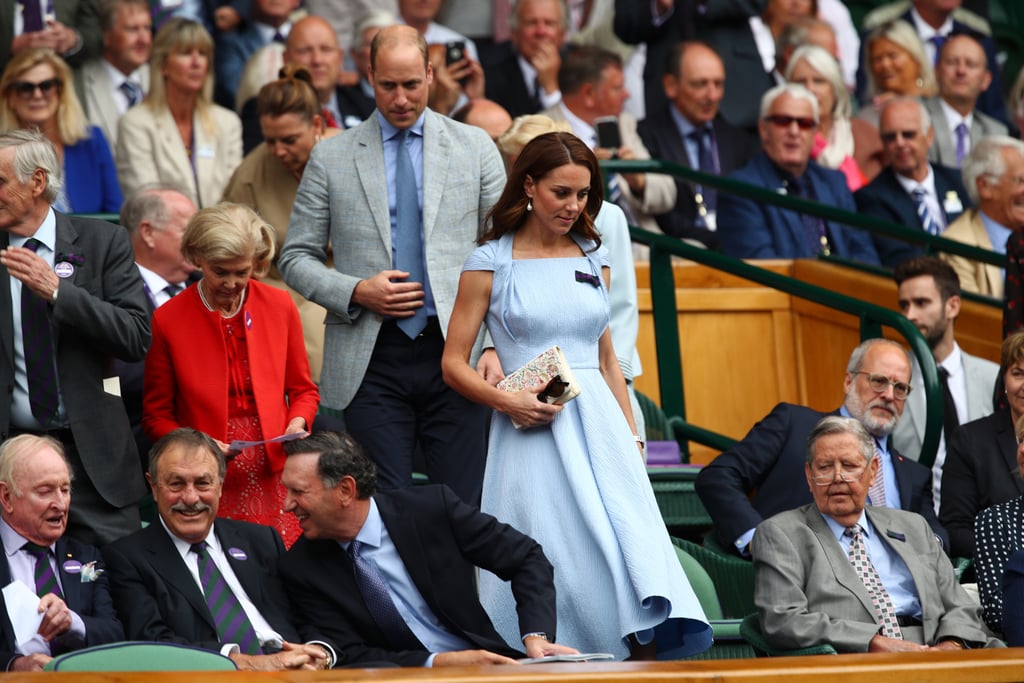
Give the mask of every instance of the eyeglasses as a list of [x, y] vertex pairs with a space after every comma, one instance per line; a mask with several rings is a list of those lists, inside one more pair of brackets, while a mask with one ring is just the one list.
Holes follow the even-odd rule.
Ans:
[[880, 137], [883, 143], [891, 143], [897, 140], [897, 138], [901, 136], [904, 140], [913, 141], [919, 133], [919, 131], [913, 130], [906, 130], [902, 131], [887, 131], [880, 134]]
[[891, 384], [894, 398], [901, 400], [906, 399], [913, 389], [909, 384], [893, 380], [883, 375], [865, 372], [866, 371], [859, 371], [853, 374], [862, 374], [867, 376], [869, 385], [872, 390], [877, 393], [884, 393]]
[[788, 116], [788, 115], [775, 114], [765, 116], [764, 120], [769, 122], [780, 128], [789, 128], [795, 122], [800, 130], [810, 130], [816, 127], [817, 125], [813, 118]]
[[62, 86], [62, 80], [55, 77], [38, 83], [34, 83], [27, 81], [16, 81], [10, 84], [9, 90], [13, 92], [20, 97], [25, 98], [33, 96], [37, 88], [44, 96], [55, 90], [59, 90]]
[[832, 484], [835, 480], [837, 475], [842, 482], [847, 483], [859, 480], [866, 468], [865, 466], [851, 467], [837, 462], [838, 469], [832, 464], [819, 466], [811, 476], [812, 481], [817, 485], [823, 486]]

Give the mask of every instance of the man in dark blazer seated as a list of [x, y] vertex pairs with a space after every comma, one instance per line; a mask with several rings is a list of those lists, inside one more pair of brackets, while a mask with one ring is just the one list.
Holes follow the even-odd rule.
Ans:
[[[880, 114], [880, 133], [889, 163], [869, 184], [856, 192], [854, 198], [860, 213], [938, 235], [967, 208], [973, 206], [957, 170], [929, 162], [927, 153], [934, 142], [935, 132], [930, 116], [917, 98], [901, 97], [887, 101]], [[925, 253], [922, 245], [877, 235], [871, 235], [882, 266], [891, 267]], [[918, 202], [923, 202], [928, 211], [921, 209]]]
[[[648, 112], [646, 119], [638, 124], [638, 132], [652, 158], [668, 161], [716, 175], [728, 174], [747, 163], [756, 150], [755, 143], [746, 131], [731, 125], [718, 112], [725, 90], [726, 72], [721, 59], [710, 47], [698, 42], [680, 42], [669, 51], [663, 85], [669, 102], [659, 110]], [[684, 239], [696, 239], [711, 248], [717, 248], [718, 240], [714, 232], [717, 213], [717, 191], [676, 177], [677, 199], [674, 209], [655, 217], [658, 225], [665, 234]]]
[[[747, 165], [730, 175], [733, 179], [852, 212], [856, 210], [843, 173], [822, 167], [809, 158], [818, 121], [817, 98], [802, 85], [787, 83], [771, 88], [762, 98], [758, 128], [763, 149]], [[728, 193], [719, 193], [718, 204], [717, 232], [723, 252], [734, 257], [748, 259], [781, 258], [785, 259], [810, 258], [829, 254], [866, 263], [878, 264], [878, 257], [868, 233], [831, 221]]]
[[0, 135], [0, 205], [0, 312], [0, 386], [8, 387], [9, 399], [0, 404], [0, 440], [21, 433], [49, 434], [61, 441], [75, 479], [75, 498], [69, 514], [70, 533], [81, 541], [101, 545], [132, 532], [141, 524], [137, 504], [145, 491], [135, 443], [120, 395], [119, 383], [113, 369], [114, 360], [133, 361], [144, 358], [151, 336], [142, 283], [125, 230], [106, 222], [67, 216], [52, 210], [61, 182], [61, 166], [52, 144], [36, 131], [14, 130]]
[[[302, 644], [290, 620], [292, 614], [277, 572], [277, 561], [284, 553], [284, 546], [274, 528], [216, 517], [226, 466], [223, 454], [211, 437], [187, 427], [170, 432], [153, 446], [148, 475], [160, 521], [104, 548], [112, 591], [128, 639], [188, 644], [223, 653], [244, 670], [324, 669], [335, 660], [333, 649], [327, 642]], [[207, 600], [217, 591], [226, 596], [217, 609], [235, 615], [235, 625], [219, 621]]]
[[755, 569], [755, 597], [765, 638], [775, 647], [792, 649], [829, 643], [839, 652], [896, 652], [963, 649], [969, 647], [1002, 647], [982, 623], [980, 605], [958, 584], [952, 567], [919, 514], [865, 504], [879, 470], [873, 454], [873, 440], [858, 421], [829, 415], [814, 426], [808, 439], [804, 477], [814, 502], [769, 518], [758, 526], [752, 547]]
[[[16, 642], [5, 599], [0, 598], [0, 671], [40, 671], [52, 655], [125, 639], [122, 628], [116, 616], [98, 550], [64, 535], [71, 496], [70, 469], [59, 442], [49, 437], [23, 435], [6, 441], [0, 447], [0, 539], [5, 557], [0, 563], [0, 586], [18, 582], [41, 597], [39, 604], [42, 620], [35, 636], [23, 643]], [[36, 570], [43, 561], [45, 569], [38, 580]]]
[[474, 586], [477, 566], [513, 583], [525, 654], [535, 657], [576, 652], [555, 642], [556, 614], [552, 567], [535, 541], [459, 500], [446, 486], [428, 486], [375, 493], [375, 466], [349, 435], [323, 432], [284, 445], [288, 454], [282, 479], [286, 490], [285, 510], [296, 514], [304, 533], [281, 561], [281, 573], [296, 613], [304, 617], [300, 630], [306, 638], [329, 641], [337, 647], [340, 661], [355, 665], [368, 660], [389, 661], [402, 666], [502, 665], [524, 656], [501, 639], [481, 605]]
[[[696, 490], [712, 519], [716, 535], [722, 545], [747, 556], [756, 527], [763, 519], [812, 501], [810, 491], [802, 485], [806, 439], [814, 424], [827, 414], [799, 405], [780, 403], [739, 442], [716, 458], [697, 475]], [[860, 421], [875, 440], [882, 478], [871, 495], [875, 505], [902, 508], [922, 515], [947, 549], [948, 537], [936, 518], [931, 490], [931, 472], [928, 468], [897, 453], [887, 441], [902, 413], [911, 379], [911, 364], [907, 353], [898, 343], [885, 339], [870, 339], [859, 345], [851, 354], [844, 380], [845, 402], [839, 409], [828, 414], [852, 417]]]

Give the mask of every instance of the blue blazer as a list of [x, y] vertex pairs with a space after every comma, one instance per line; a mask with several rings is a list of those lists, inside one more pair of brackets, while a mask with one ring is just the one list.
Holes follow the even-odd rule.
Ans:
[[258, 28], [251, 22], [244, 22], [235, 30], [219, 33], [216, 38], [215, 58], [215, 102], [233, 111], [235, 110], [235, 94], [241, 79], [246, 62], [258, 50], [266, 44]]
[[[859, 213], [900, 224], [909, 228], [922, 229], [914, 200], [902, 187], [891, 167], [886, 167], [875, 179], [853, 194]], [[931, 163], [936, 191], [948, 225], [973, 205], [960, 178], [959, 170]], [[883, 266], [892, 267], [905, 260], [925, 254], [921, 245], [873, 234], [872, 239]], [[959, 211], [947, 210], [945, 198], [954, 192], [960, 201]]]
[[[750, 259], [784, 258], [789, 259], [816, 257], [807, 244], [800, 214], [778, 206], [759, 203], [730, 193], [720, 193], [718, 203], [717, 231], [723, 252], [734, 257]], [[810, 182], [818, 202], [852, 212], [856, 211], [852, 194], [848, 190], [844, 175], [840, 172], [824, 168], [811, 160], [804, 175]], [[827, 220], [826, 228], [835, 256], [878, 265], [878, 257], [869, 233]], [[770, 189], [782, 190], [784, 178], [780, 170], [770, 160], [762, 150], [747, 165], [730, 175], [732, 179]]]
[[72, 213], [119, 213], [124, 198], [117, 179], [116, 168], [108, 143], [101, 130], [95, 126], [89, 126], [90, 137], [64, 149], [64, 172], [67, 195], [71, 203]]
[[[805, 478], [806, 439], [812, 428], [823, 416], [840, 414], [838, 410], [826, 414], [802, 406], [779, 402], [770, 414], [757, 423], [743, 439], [703, 468], [696, 480], [696, 490], [713, 521], [716, 535], [725, 548], [735, 549], [734, 541], [762, 521], [778, 513], [814, 502]], [[950, 539], [936, 517], [931, 488], [931, 473], [930, 469], [897, 453], [890, 444], [890, 452], [903, 509], [923, 515], [948, 552]]]

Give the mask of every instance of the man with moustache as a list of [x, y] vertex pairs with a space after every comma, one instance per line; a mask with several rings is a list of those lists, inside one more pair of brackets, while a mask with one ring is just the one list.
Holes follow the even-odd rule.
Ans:
[[755, 597], [763, 633], [772, 646], [790, 649], [830, 644], [839, 652], [897, 652], [964, 649], [970, 647], [1002, 647], [1003, 643], [992, 637], [981, 620], [981, 608], [958, 583], [949, 560], [939, 548], [923, 518], [912, 513], [866, 504], [880, 471], [877, 458], [873, 457], [874, 441], [859, 421], [828, 415], [814, 426], [808, 439], [804, 474], [813, 502], [779, 514], [758, 525], [752, 548], [755, 570]]
[[159, 521], [104, 548], [114, 599], [128, 639], [188, 644], [228, 655], [242, 670], [265, 671], [328, 669], [336, 660], [334, 647], [324, 642], [301, 643], [290, 618], [292, 614], [276, 566], [286, 551], [275, 529], [247, 522], [216, 517], [226, 466], [223, 453], [212, 438], [194, 429], [180, 427], [159, 440], [152, 448], [147, 476], [159, 514]]
[[[810, 491], [799, 485], [807, 436], [815, 424], [827, 414], [802, 406], [780, 403], [739, 442], [704, 467], [696, 480], [696, 490], [712, 519], [720, 543], [747, 557], [756, 526], [771, 515], [811, 502]], [[871, 504], [913, 511], [925, 517], [944, 547], [948, 547], [948, 536], [937, 520], [931, 492], [931, 474], [928, 468], [899, 454], [887, 440], [900, 417], [911, 388], [911, 364], [906, 350], [894, 341], [878, 338], [862, 342], [851, 354], [843, 382], [845, 404], [830, 414], [856, 418], [873, 437], [879, 473], [871, 493]]]

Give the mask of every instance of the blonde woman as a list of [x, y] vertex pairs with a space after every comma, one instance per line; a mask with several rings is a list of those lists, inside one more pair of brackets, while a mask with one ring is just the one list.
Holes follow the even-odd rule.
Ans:
[[130, 193], [143, 186], [155, 183], [176, 185], [188, 189], [190, 198], [201, 208], [211, 206], [219, 202], [229, 179], [242, 159], [241, 121], [235, 113], [212, 103], [213, 75], [212, 68], [213, 40], [200, 23], [175, 17], [162, 26], [155, 36], [150, 62], [151, 82], [150, 90], [143, 102], [126, 113], [119, 123], [116, 157], [118, 177], [125, 192]]
[[48, 48], [33, 48], [17, 52], [0, 76], [0, 92], [4, 93], [0, 112], [0, 132], [20, 128], [37, 128], [55, 147], [62, 167], [65, 183], [54, 205], [56, 209], [68, 213], [117, 213], [120, 209], [122, 198], [110, 149], [100, 129], [89, 125], [74, 91], [70, 69], [58, 55]]
[[881, 25], [870, 33], [864, 42], [865, 62], [868, 68], [867, 96], [869, 100], [863, 104], [857, 114], [877, 127], [881, 106], [885, 100], [895, 96], [931, 97], [937, 94], [938, 89], [932, 63], [927, 57], [922, 43], [914, 28], [904, 20], [894, 20]]

